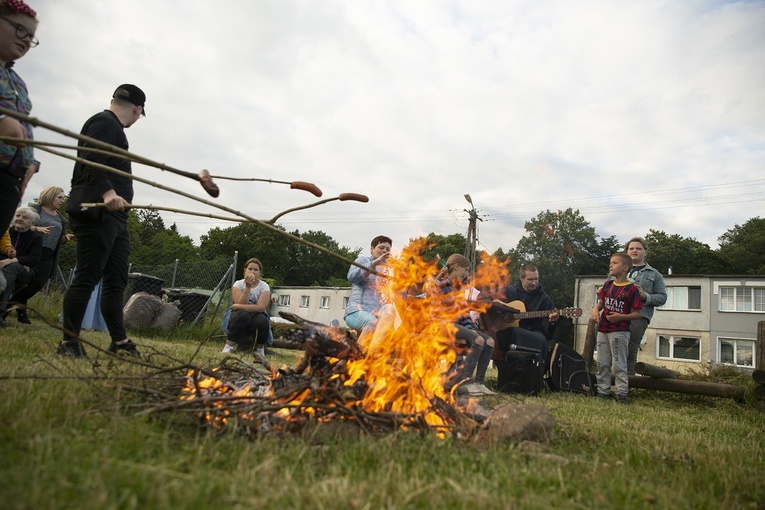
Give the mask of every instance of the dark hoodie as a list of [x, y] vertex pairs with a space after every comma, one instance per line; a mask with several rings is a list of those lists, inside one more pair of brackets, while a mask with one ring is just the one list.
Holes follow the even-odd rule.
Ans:
[[[546, 293], [540, 283], [533, 292], [528, 292], [523, 289], [521, 281], [519, 280], [512, 284], [505, 286], [502, 290], [502, 295], [505, 302], [509, 302], [518, 300], [524, 303], [526, 311], [535, 311], [548, 310], [552, 311], [554, 307], [552, 300]], [[549, 320], [546, 316], [542, 318], [530, 318], [524, 319], [519, 322], [519, 327], [527, 330], [540, 332], [550, 341], [555, 333], [556, 324], [549, 324]]]

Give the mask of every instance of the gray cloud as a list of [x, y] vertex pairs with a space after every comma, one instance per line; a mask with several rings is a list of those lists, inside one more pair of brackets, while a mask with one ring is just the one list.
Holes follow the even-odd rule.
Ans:
[[[283, 218], [288, 230], [323, 230], [344, 245], [363, 248], [376, 233], [390, 234], [398, 245], [419, 234], [461, 232], [468, 226], [463, 193], [469, 193], [487, 220], [481, 223], [479, 239], [489, 250], [512, 248], [523, 233], [523, 223], [545, 209], [579, 208], [599, 234], [623, 239], [655, 229], [692, 237], [715, 246], [719, 234], [761, 213], [765, 181], [759, 180], [765, 159], [764, 2], [521, 2], [465, 1], [451, 2], [231, 1], [223, 3], [135, 0], [129, 3], [47, 0], [33, 3], [39, 14], [41, 44], [17, 64], [29, 87], [37, 117], [77, 132], [88, 117], [106, 106], [115, 86], [124, 82], [136, 83], [148, 93], [147, 116], [128, 131], [132, 151], [190, 172], [206, 168], [219, 175], [314, 181], [330, 196], [349, 191], [369, 194], [369, 204], [335, 203]], [[276, 185], [222, 181], [220, 202], [262, 219], [313, 199], [311, 195]], [[41, 153], [44, 166], [26, 194], [31, 199], [43, 186], [69, 183], [71, 164]], [[139, 184], [135, 202], [208, 210], [206, 206]], [[136, 165], [133, 173], [202, 196], [196, 183]], [[216, 222], [163, 213], [166, 223], [177, 223], [181, 232], [197, 239]], [[37, 138], [60, 140], [40, 129]]]

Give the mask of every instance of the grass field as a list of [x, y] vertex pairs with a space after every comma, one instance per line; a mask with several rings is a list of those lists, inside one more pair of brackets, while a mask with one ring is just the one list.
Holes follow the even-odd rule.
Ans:
[[[750, 403], [714, 398], [635, 390], [628, 407], [572, 394], [548, 394], [537, 397], [499, 396], [481, 401], [490, 408], [507, 401], [543, 403], [555, 419], [555, 437], [550, 444], [524, 443], [481, 446], [468, 441], [407, 432], [371, 437], [314, 432], [279, 438], [269, 437], [252, 440], [234, 433], [221, 434], [200, 428], [191, 417], [179, 413], [141, 418], [110, 404], [114, 392], [108, 375], [130, 369], [91, 348], [91, 362], [59, 358], [54, 351], [60, 334], [39, 322], [23, 328], [12, 319], [8, 328], [0, 331], [3, 364], [0, 370], [0, 508], [14, 509], [164, 508], [173, 509], [306, 508], [346, 508], [357, 509], [400, 508], [624, 508], [765, 509], [765, 416]], [[146, 353], [152, 348], [180, 359], [190, 359], [198, 349], [197, 362], [211, 366], [220, 358], [221, 339], [200, 346], [196, 340], [133, 337]], [[274, 364], [293, 364], [298, 351], [274, 349], [268, 360]], [[105, 333], [84, 332], [84, 338], [104, 348], [109, 344]], [[490, 374], [488, 383], [491, 387], [497, 374]]]

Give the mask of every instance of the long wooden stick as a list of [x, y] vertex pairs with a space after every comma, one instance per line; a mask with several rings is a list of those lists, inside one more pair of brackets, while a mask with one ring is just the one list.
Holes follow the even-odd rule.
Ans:
[[[324, 247], [284, 231], [265, 221], [259, 220], [245, 216], [244, 218], [223, 216], [210, 213], [205, 213], [162, 206], [148, 205], [137, 205], [129, 204], [125, 209], [139, 209], [165, 211], [223, 220], [237, 222], [248, 222], [255, 223], [270, 229], [288, 238], [296, 241], [355, 266], [367, 270], [369, 273], [388, 278], [390, 276], [379, 273], [368, 267], [359, 264], [341, 255], [331, 251]], [[92, 208], [106, 208], [106, 203], [81, 203], [83, 209]]]
[[[121, 148], [94, 138], [89, 137], [45, 122], [33, 117], [28, 116], [16, 111], [0, 106], [0, 113], [24, 122], [56, 132], [76, 139], [97, 148], [105, 149], [115, 154], [120, 154], [131, 157], [131, 160], [198, 181], [209, 195], [215, 197], [219, 196], [219, 190], [210, 177], [209, 171], [203, 170], [196, 174], [191, 172], [180, 170], [135, 154]], [[87, 148], [82, 148], [82, 150], [87, 150]]]
[[[163, 164], [156, 163], [107, 143], [100, 142], [109, 148], [82, 147], [37, 140], [31, 140], [5, 136], [0, 136], [0, 140], [12, 145], [31, 145], [39, 148], [50, 147], [85, 151], [91, 153], [102, 154], [166, 170], [199, 181], [207, 192], [214, 197], [219, 196], [219, 190], [212, 180], [219, 179], [242, 181], [256, 181], [272, 183], [287, 184], [293, 189], [297, 189], [307, 191], [318, 197], [323, 195], [322, 190], [315, 184], [304, 181], [284, 181], [255, 178], [241, 178], [218, 176], [212, 176], [206, 169], [197, 174], [173, 169]], [[121, 152], [113, 150], [118, 148]], [[0, 111], [4, 110], [0, 106]]]
[[[172, 189], [150, 180], [107, 166], [41, 146], [40, 149], [55, 155], [93, 167], [102, 169], [124, 177], [142, 182], [151, 186], [184, 196], [193, 200], [225, 211], [262, 226], [290, 239], [308, 246], [333, 257], [356, 266], [378, 276], [388, 277], [328, 249], [282, 230], [265, 221], [259, 220], [226, 206], [203, 199], [177, 189]], [[133, 154], [120, 148], [83, 135], [78, 134], [0, 106], [0, 113], [61, 134], [89, 143], [93, 142], [96, 146], [104, 148], [139, 158], [141, 162], [163, 169], [170, 169], [170, 167], [162, 168], [162, 164], [155, 163], [148, 159]], [[178, 171], [181, 175], [188, 176], [189, 172]]]

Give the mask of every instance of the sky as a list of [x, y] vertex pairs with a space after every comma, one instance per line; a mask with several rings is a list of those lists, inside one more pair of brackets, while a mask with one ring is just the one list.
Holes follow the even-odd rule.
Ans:
[[[364, 193], [370, 202], [335, 201], [284, 216], [277, 222], [290, 231], [323, 230], [345, 247], [366, 249], [377, 234], [390, 235], [398, 248], [419, 235], [467, 233], [470, 195], [478, 216], [478, 247], [489, 251], [513, 249], [525, 232], [524, 223], [546, 210], [578, 209], [599, 235], [624, 241], [653, 229], [696, 239], [716, 249], [719, 235], [765, 212], [765, 2], [544, 0], [513, 1], [463, 0], [438, 1], [234, 0], [212, 2], [169, 0], [28, 0], [38, 13], [40, 45], [18, 61], [15, 69], [27, 83], [34, 106], [32, 116], [77, 133], [88, 117], [107, 107], [116, 86], [132, 82], [147, 92], [146, 117], [127, 130], [132, 153], [192, 173], [206, 168], [215, 176], [314, 182], [328, 199], [343, 193]], [[198, 182], [134, 163], [133, 174], [262, 219], [319, 200], [311, 194], [276, 183], [218, 180], [220, 198], [207, 197]], [[69, 189], [72, 161], [38, 151], [42, 165], [23, 200], [33, 200], [49, 184]], [[134, 203], [224, 214], [213, 207], [143, 183], [136, 183]], [[167, 227], [173, 224], [196, 242], [213, 227], [230, 227], [233, 223], [175, 213], [161, 213]], [[74, 140], [38, 127], [36, 139], [73, 144]]]

